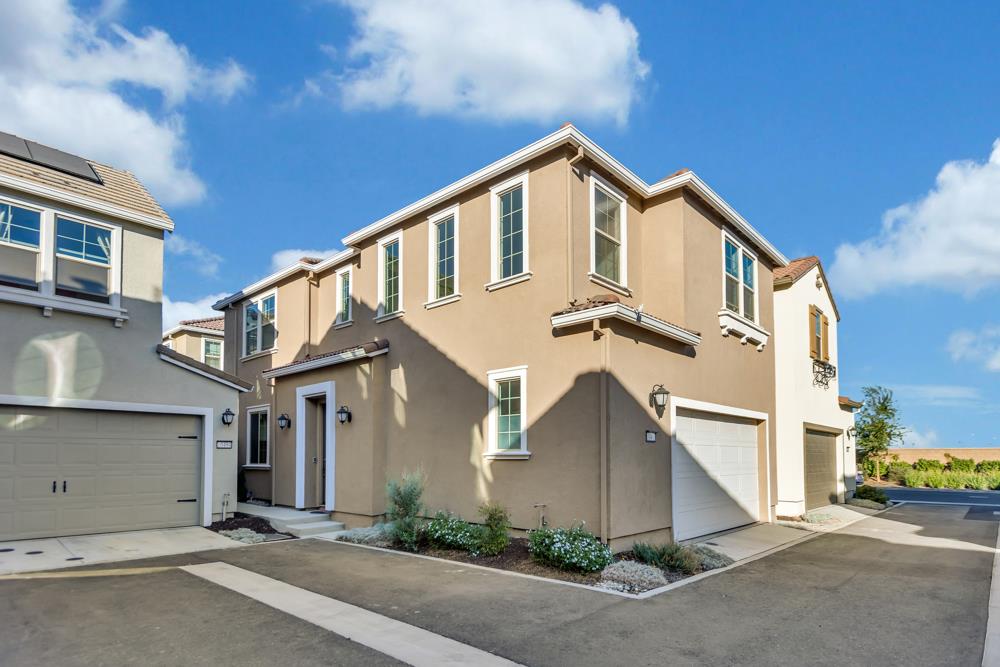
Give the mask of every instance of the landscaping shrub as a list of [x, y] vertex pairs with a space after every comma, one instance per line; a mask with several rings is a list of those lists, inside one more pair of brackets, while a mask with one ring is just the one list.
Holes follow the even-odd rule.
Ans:
[[886, 475], [886, 478], [890, 481], [902, 483], [904, 477], [907, 472], [913, 469], [912, 465], [905, 462], [894, 461], [894, 462], [889, 463]]
[[[888, 497], [882, 490], [868, 485], [862, 485], [856, 489], [854, 497], [859, 499], [868, 500], [885, 505], [888, 503]], [[907, 476], [911, 475], [917, 471], [910, 470]], [[906, 486], [911, 486], [908, 482]]]
[[885, 505], [874, 501], [856, 498], [847, 498], [847, 504], [854, 506], [862, 507], [875, 510], [880, 510], [885, 509]]
[[[905, 486], [916, 488], [925, 487], [927, 472], [923, 470], [913, 469], [906, 473], [902, 481]], [[856, 494], [856, 497], [863, 497]]]
[[718, 552], [704, 545], [697, 545], [691, 548], [699, 557], [702, 570], [710, 570], [728, 566], [735, 562], [733, 559], [726, 555]]
[[987, 485], [987, 489], [997, 490], [1000, 489], [1000, 471], [987, 471], [982, 473], [981, 473]]
[[[876, 467], [876, 462], [874, 458], [870, 457], [867, 457], [862, 460], [861, 465], [862, 471], [866, 479], [872, 479], [875, 477]], [[881, 467], [884, 471], [884, 466]]]
[[949, 454], [945, 454], [948, 461], [948, 469], [955, 472], [968, 472], [970, 473], [975, 471], [975, 463], [973, 459], [966, 459], [954, 457]]
[[392, 524], [384, 523], [369, 527], [357, 528], [348, 530], [337, 535], [336, 539], [342, 541], [385, 548], [393, 546], [394, 540], [392, 533]]
[[435, 516], [427, 525], [425, 530], [428, 540], [435, 546], [446, 549], [458, 549], [473, 552], [479, 543], [479, 534], [478, 527], [468, 523], [456, 516], [443, 512], [438, 512]]
[[640, 561], [664, 569], [676, 571], [686, 574], [692, 574], [698, 571], [701, 564], [701, 558], [692, 548], [674, 543], [663, 545], [654, 545], [638, 542], [633, 545], [633, 552]]
[[510, 541], [508, 532], [511, 526], [508, 509], [496, 502], [486, 502], [479, 507], [479, 513], [483, 520], [483, 526], [479, 527], [477, 543], [475, 547], [476, 555], [493, 556], [500, 554], [506, 549]]
[[930, 470], [926, 472], [925, 481], [925, 485], [932, 488], [945, 488], [945, 474], [943, 470]]
[[659, 568], [634, 561], [618, 561], [607, 566], [602, 570], [601, 579], [603, 583], [610, 584], [609, 588], [625, 592], [636, 593], [663, 586], [668, 583], [663, 573]]
[[611, 550], [601, 542], [581, 524], [570, 528], [555, 528], [543, 527], [529, 533], [529, 549], [534, 559], [541, 563], [562, 569], [589, 572], [601, 570], [613, 561]]
[[1000, 460], [983, 460], [978, 463], [976, 467], [976, 471], [982, 473], [991, 473], [1000, 472]]
[[405, 473], [400, 481], [390, 480], [386, 488], [388, 504], [387, 515], [392, 524], [390, 533], [394, 540], [403, 548], [410, 551], [414, 551], [418, 549], [422, 534], [422, 522], [420, 515], [423, 509], [423, 505], [421, 500], [425, 483], [424, 476], [420, 473]]
[[929, 459], [919, 458], [913, 465], [914, 469], [927, 472], [932, 471], [943, 471], [945, 467], [943, 463], [935, 459]]

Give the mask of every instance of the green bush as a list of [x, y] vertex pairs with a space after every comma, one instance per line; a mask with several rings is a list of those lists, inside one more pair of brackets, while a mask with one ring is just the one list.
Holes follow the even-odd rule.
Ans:
[[[854, 497], [879, 503], [884, 505], [888, 503], [888, 497], [883, 491], [875, 487], [863, 485], [856, 489]], [[913, 473], [914, 471], [910, 469], [909, 473]], [[905, 485], [910, 486], [910, 484]]]
[[437, 547], [447, 549], [458, 549], [468, 551], [474, 551], [479, 543], [479, 534], [478, 527], [468, 523], [456, 516], [443, 512], [438, 512], [435, 516], [427, 525], [425, 531], [429, 542]]
[[904, 477], [907, 472], [913, 469], [913, 467], [910, 463], [895, 461], [889, 464], [886, 474], [886, 478], [891, 481], [902, 483]]
[[503, 552], [507, 547], [510, 541], [508, 532], [511, 526], [508, 510], [500, 504], [495, 502], [486, 502], [479, 507], [479, 513], [483, 518], [483, 526], [479, 527], [478, 534], [478, 539], [475, 549], [476, 555], [494, 556]]
[[926, 472], [925, 485], [932, 488], [945, 488], [945, 474], [943, 470], [930, 470]]
[[932, 471], [943, 471], [945, 467], [943, 463], [935, 459], [929, 459], [919, 458], [913, 465], [914, 469], [927, 472]]
[[387, 516], [392, 523], [391, 536], [404, 549], [414, 551], [418, 549], [422, 536], [423, 523], [420, 517], [423, 510], [422, 497], [425, 482], [424, 477], [421, 473], [404, 473], [401, 481], [391, 480], [387, 483], [386, 489], [388, 505]]
[[906, 472], [902, 481], [905, 486], [915, 488], [920, 488], [926, 485], [927, 472], [923, 470], [913, 469]]
[[984, 473], [1000, 472], [1000, 460], [983, 460], [978, 463], [976, 467], [977, 472]]
[[945, 454], [948, 459], [948, 469], [955, 472], [974, 472], [976, 467], [973, 459], [966, 459], [954, 457], [949, 454]]
[[613, 561], [611, 550], [581, 524], [570, 528], [555, 528], [543, 527], [529, 533], [529, 550], [536, 561], [561, 569], [588, 572], [601, 570]]
[[687, 574], [692, 574], [698, 570], [701, 564], [701, 558], [692, 548], [674, 543], [663, 545], [653, 545], [646, 543], [638, 542], [633, 545], [632, 551], [640, 561], [663, 569], [677, 571]]

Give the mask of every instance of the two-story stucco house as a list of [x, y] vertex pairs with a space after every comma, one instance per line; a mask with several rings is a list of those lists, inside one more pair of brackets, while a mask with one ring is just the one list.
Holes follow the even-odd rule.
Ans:
[[349, 525], [369, 524], [383, 516], [385, 481], [419, 468], [427, 477], [426, 504], [471, 518], [485, 498], [508, 506], [516, 529], [582, 521], [617, 549], [635, 540], [684, 539], [774, 517], [776, 500], [773, 270], [788, 263], [781, 253], [695, 174], [685, 169], [650, 185], [569, 124], [565, 127], [345, 237], [345, 251], [321, 261], [301, 261], [215, 304], [226, 316], [225, 370], [255, 384], [239, 401], [240, 461], [248, 494], [283, 506], [325, 508]]
[[180, 323], [163, 333], [162, 344], [166, 347], [179, 353], [197, 360], [215, 369], [222, 369], [224, 354], [224, 317], [213, 317], [179, 321]]
[[251, 387], [238, 378], [160, 346], [164, 234], [174, 229], [170, 217], [131, 174], [0, 132], [0, 352], [0, 541], [15, 539], [177, 526], [208, 524], [226, 508], [235, 509], [236, 468], [235, 427], [224, 425], [223, 412], [238, 408], [237, 394]]
[[775, 327], [777, 466], [778, 483], [777, 514], [784, 516], [796, 516], [815, 508], [845, 500], [855, 489], [856, 457], [853, 435], [854, 418], [853, 410], [861, 405], [839, 394], [838, 324], [841, 317], [819, 258], [812, 256], [793, 260], [774, 272], [774, 299]]

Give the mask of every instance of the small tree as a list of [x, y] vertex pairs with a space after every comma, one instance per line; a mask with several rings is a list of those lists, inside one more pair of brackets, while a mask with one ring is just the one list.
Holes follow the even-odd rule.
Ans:
[[857, 447], [863, 457], [874, 461], [876, 482], [881, 480], [881, 463], [894, 443], [902, 441], [905, 430], [899, 421], [898, 411], [891, 390], [878, 386], [865, 386], [863, 390], [865, 398], [863, 405], [856, 418]]

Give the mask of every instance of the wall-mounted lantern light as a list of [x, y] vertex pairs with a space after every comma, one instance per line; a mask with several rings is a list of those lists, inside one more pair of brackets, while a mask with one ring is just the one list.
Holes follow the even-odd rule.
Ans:
[[655, 407], [662, 411], [666, 406], [669, 395], [669, 391], [665, 389], [662, 384], [656, 384], [651, 392], [650, 397]]
[[231, 409], [227, 408], [221, 415], [221, 419], [222, 423], [226, 426], [230, 426], [234, 421], [235, 413]]
[[346, 405], [342, 405], [336, 412], [337, 417], [340, 424], [350, 423], [352, 420], [352, 414], [350, 410]]
[[850, 439], [854, 439], [856, 436], [856, 428], [852, 426], [847, 430], [846, 434], [849, 440]]
[[287, 413], [283, 413], [277, 418], [277, 423], [280, 429], [284, 430], [290, 427], [292, 421]]

